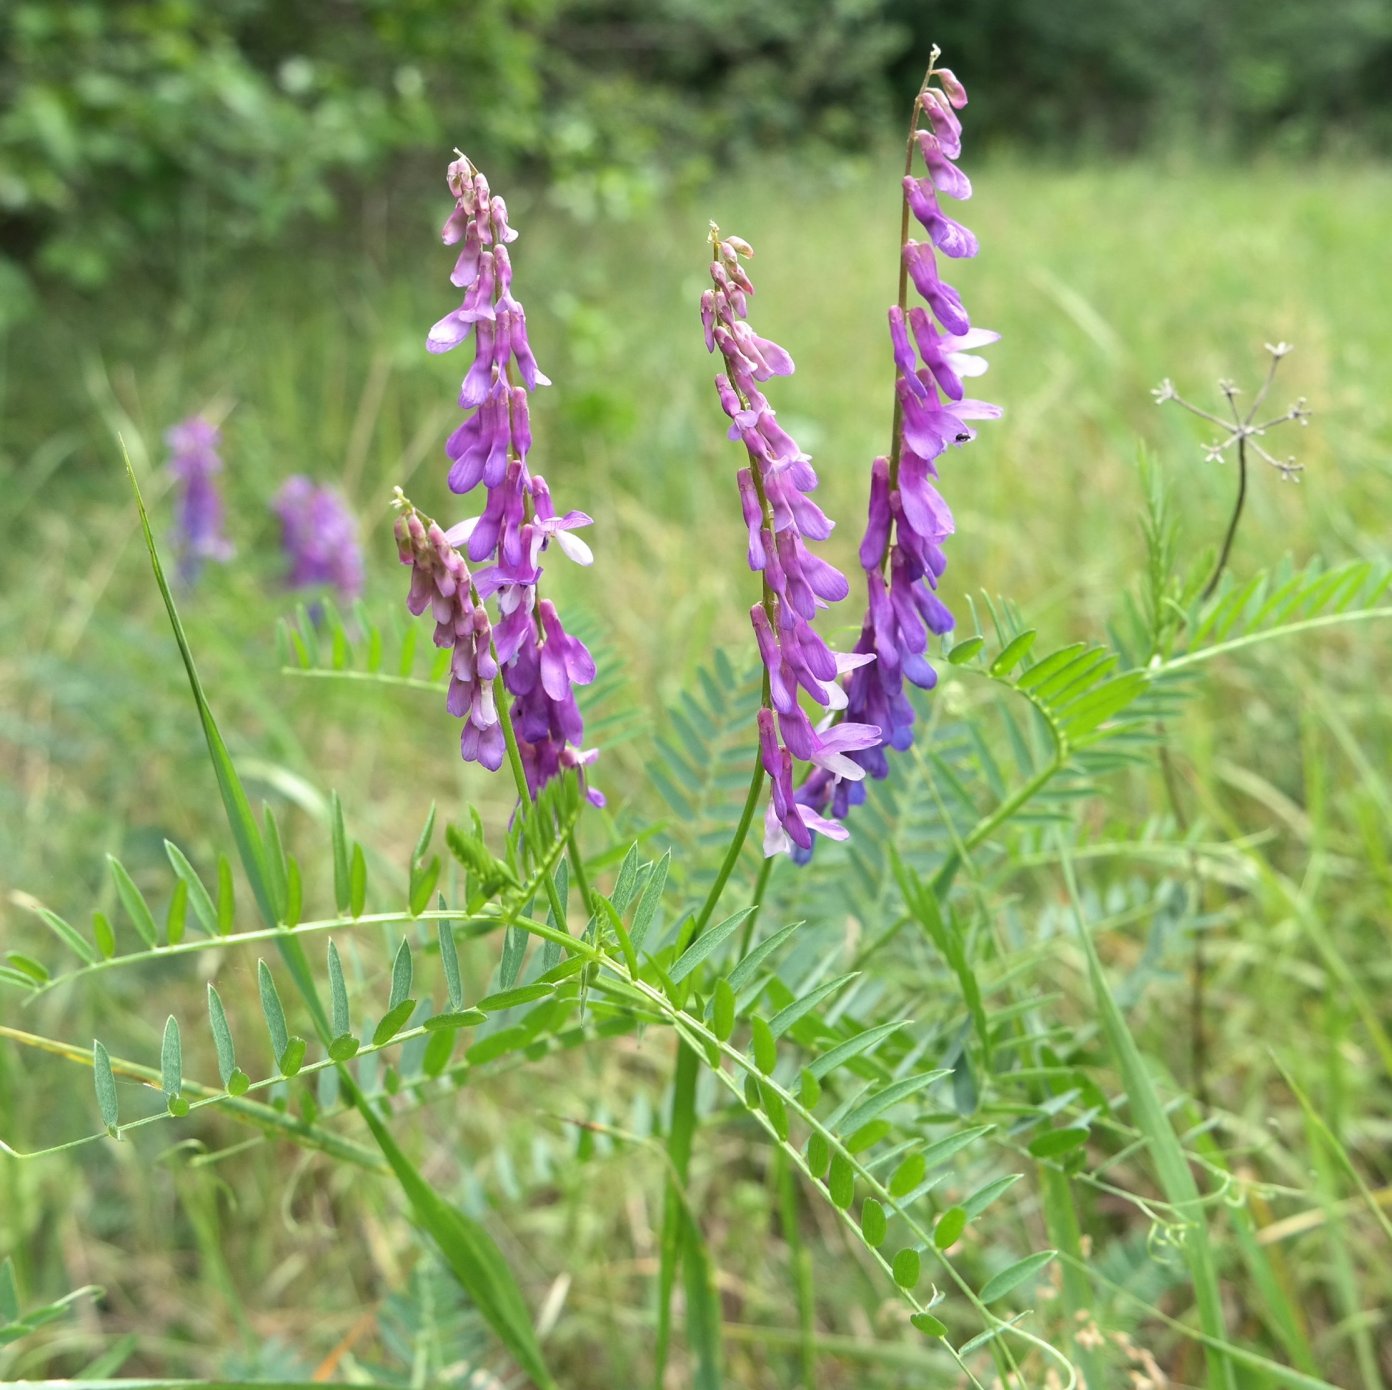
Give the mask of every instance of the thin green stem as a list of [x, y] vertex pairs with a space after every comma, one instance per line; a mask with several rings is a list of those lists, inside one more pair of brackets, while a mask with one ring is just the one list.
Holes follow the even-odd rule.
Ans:
[[956, 873], [962, 855], [970, 852], [993, 834], [995, 830], [1038, 793], [1061, 769], [1064, 760], [1059, 757], [1024, 783], [989, 815], [980, 820], [963, 839], [961, 849], [948, 856], [929, 884], [936, 896], [940, 897]]
[[[1202, 925], [1196, 919], [1192, 932], [1190, 1015], [1191, 1070], [1197, 1101], [1205, 1110], [1208, 1106], [1206, 1012], [1207, 963]], [[1213, 571], [1200, 595], [1200, 603], [1207, 602], [1216, 590], [1227, 565], [1244, 508], [1247, 485], [1246, 438], [1238, 434], [1238, 488], [1232, 513]], [[1182, 834], [1187, 831], [1188, 823], [1179, 794], [1177, 781], [1167, 747], [1161, 744], [1160, 762], [1168, 799]], [[1196, 913], [1202, 902], [1202, 886], [1195, 864], [1190, 864], [1190, 902]], [[1270, 384], [1270, 371], [1266, 385]]]
[[1247, 475], [1246, 440], [1244, 436], [1238, 435], [1238, 460], [1239, 474], [1238, 489], [1234, 507], [1215, 567], [1200, 596], [1200, 601], [1205, 602], [1212, 596], [1227, 565], [1239, 523], [1243, 512], [1247, 487]]
[[[493, 690], [497, 713], [504, 736], [508, 759], [521, 802], [525, 804], [533, 804], [533, 800], [520, 754], [520, 750], [507, 705], [508, 695], [500, 670], [493, 680]], [[567, 919], [552, 875], [545, 874], [544, 881], [547, 898], [556, 926], [564, 931]]]
[[738, 956], [742, 958], [748, 953], [765, 892], [774, 865], [779, 856], [765, 856], [753, 888], [753, 910], [743, 926]]
[[[908, 272], [903, 250], [909, 238], [910, 222], [910, 211], [907, 194], [901, 197], [901, 222], [899, 240], [899, 264], [897, 304], [901, 314], [906, 311], [908, 291]], [[891, 430], [891, 446], [889, 461], [891, 490], [897, 486], [903, 414], [903, 408], [896, 389]], [[905, 178], [913, 175], [913, 154], [920, 113], [919, 99], [916, 95], [911, 115], [906, 143]], [[920, 87], [920, 94], [929, 83], [933, 71], [930, 66]], [[896, 383], [899, 372], [896, 365]]]
[[567, 845], [577, 887], [580, 893], [582, 903], [587, 914], [592, 913], [591, 892], [573, 829], [567, 836]]
[[759, 802], [765, 772], [761, 759], [756, 758], [755, 768], [738, 825], [717, 875], [697, 916], [691, 940], [695, 940], [703, 932], [715, 910], [721, 895], [739, 859]]

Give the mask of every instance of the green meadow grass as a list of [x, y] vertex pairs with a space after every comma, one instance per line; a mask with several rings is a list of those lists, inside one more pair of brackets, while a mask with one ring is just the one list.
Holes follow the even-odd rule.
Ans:
[[[996, 941], [996, 997], [1038, 996], [1153, 1144], [1151, 1168], [1122, 1135], [1085, 1183], [1013, 1151], [1022, 1196], [967, 1238], [1007, 1256], [1049, 1245], [1064, 1253], [1030, 1327], [1094, 1367], [1094, 1390], [1157, 1358], [1175, 1384], [1379, 1386], [1392, 1381], [1388, 1139], [1392, 736], [1382, 695], [1392, 674], [1385, 624], [1273, 644], [1215, 664], [1175, 729], [1174, 764], [1202, 854], [1207, 1112], [1193, 1103], [1190, 942], [1147, 908], [1140, 887], [1163, 866], [1182, 877], [1159, 775], [1129, 771], [1079, 812], [1067, 853], [1045, 835], [977, 896]], [[217, 801], [142, 550], [115, 440], [127, 446], [159, 528], [168, 525], [161, 432], [196, 409], [224, 417], [229, 523], [241, 556], [182, 599], [202, 674], [254, 798], [274, 801], [292, 845], [318, 844], [328, 791], [338, 788], [361, 840], [403, 863], [431, 798], [504, 822], [510, 791], [460, 762], [442, 696], [280, 675], [274, 623], [288, 613], [266, 498], [290, 471], [336, 483], [362, 516], [371, 611], [390, 611], [405, 597], [386, 507], [394, 484], [448, 522], [471, 507], [446, 493], [441, 450], [463, 361], [423, 353], [425, 328], [453, 306], [437, 198], [426, 210], [365, 208], [360, 226], [210, 271], [195, 246], [172, 248], [178, 291], [119, 287], [95, 302], [63, 301], [0, 347], [0, 536], [0, 936], [21, 950], [42, 939], [15, 894], [32, 893], [77, 922], [114, 901], [103, 855], [152, 872], [166, 836], [209, 855], [219, 842]], [[1392, 285], [1384, 271], [1392, 179], [1381, 167], [1033, 164], [977, 166], [966, 216], [983, 250], [951, 275], [977, 322], [1003, 333], [976, 391], [1008, 412], [941, 465], [958, 526], [943, 593], [970, 633], [969, 594], [1010, 597], [1050, 643], [1105, 636], [1143, 570], [1141, 451], [1171, 480], [1188, 555], [1214, 549], [1232, 504], [1233, 467], [1204, 461], [1205, 427], [1148, 394], [1166, 376], [1190, 399], [1217, 406], [1217, 378], [1259, 383], [1266, 341], [1292, 341], [1272, 404], [1308, 396], [1315, 421], [1270, 438], [1306, 466], [1299, 487], [1256, 472], [1231, 568], [1238, 578], [1281, 558], [1390, 558]], [[892, 376], [883, 317], [896, 285], [897, 156], [836, 164], [777, 161], [621, 224], [569, 222], [489, 169], [522, 235], [512, 254], [538, 360], [556, 384], [536, 400], [532, 462], [565, 507], [593, 514], [594, 569], [550, 565], [563, 609], [581, 613], [625, 678], [597, 777], [621, 826], [662, 814], [645, 772], [668, 704], [722, 646], [741, 671], [753, 668], [746, 611], [754, 596], [732, 476], [741, 454], [724, 436], [697, 314], [708, 218], [754, 243], [752, 325], [791, 350], [799, 371], [769, 391], [782, 421], [816, 459], [824, 508], [842, 521], [826, 553], [853, 568], [869, 461], [888, 446]], [[428, 1273], [380, 1181], [266, 1143], [211, 1161], [244, 1132], [218, 1120], [26, 1165], [0, 1159], [0, 1254], [14, 1250], [26, 1286], [49, 1297], [92, 1281], [109, 1294], [7, 1373], [81, 1368], [114, 1333], [138, 1338], [125, 1372], [343, 1377], [476, 1350], [478, 1322]], [[661, 1097], [668, 1057], [641, 1046], [608, 1048], [464, 1092], [460, 1114], [426, 1113], [432, 1179], [506, 1223], [509, 1256], [543, 1317], [549, 1355], [568, 1386], [640, 1384], [647, 1373], [663, 1160], [652, 1144], [623, 1142]], [[734, 1125], [703, 1131], [694, 1168], [725, 1317], [729, 1384], [907, 1387], [939, 1374], [832, 1222], [795, 1198]], [[19, 1008], [0, 995], [0, 1022], [78, 1042], [113, 1032], [155, 1056], [167, 994], [197, 1010], [204, 977], [190, 966], [149, 1006], [155, 972]], [[76, 1067], [0, 1045], [0, 1138], [24, 1149], [59, 1143], [94, 1126], [88, 1079]], [[1199, 1341], [1204, 1281], [1230, 1336], [1271, 1363], [1235, 1362], [1209, 1382]], [[1147, 1201], [1209, 1214], [1206, 1251], [1148, 1215]], [[936, 698], [959, 710], [977, 695], [949, 672]], [[218, 982], [250, 982], [253, 961], [230, 959]], [[1077, 1335], [1095, 1318], [1108, 1332], [1100, 1349]]]

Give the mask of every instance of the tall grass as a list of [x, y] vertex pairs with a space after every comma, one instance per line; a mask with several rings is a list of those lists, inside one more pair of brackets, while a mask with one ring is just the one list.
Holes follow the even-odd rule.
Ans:
[[[1154, 1357], [1176, 1383], [1379, 1385], [1392, 1378], [1385, 1103], [1392, 1067], [1386, 1012], [1392, 737], [1381, 693], [1391, 675], [1384, 628], [1336, 630], [1223, 659], [1171, 731], [1191, 839], [1179, 848], [1159, 779], [1129, 771], [1056, 831], [1025, 832], [1006, 863], [974, 866], [968, 896], [973, 970], [1017, 1068], [993, 1097], [990, 1166], [1030, 1174], [962, 1246], [986, 1270], [1047, 1243], [1062, 1252], [1026, 1326], [1113, 1385]], [[162, 860], [166, 835], [207, 855], [218, 815], [124, 489], [115, 435], [126, 441], [158, 517], [161, 431], [194, 408], [225, 410], [232, 528], [243, 556], [182, 600], [190, 638], [253, 797], [273, 800], [290, 844], [320, 835], [331, 786], [345, 791], [357, 836], [387, 863], [407, 860], [426, 802], [472, 803], [501, 825], [510, 795], [456, 759], [440, 696], [281, 676], [273, 623], [285, 612], [266, 500], [292, 470], [338, 482], [363, 515], [373, 613], [403, 597], [385, 506], [393, 482], [451, 520], [438, 454], [454, 412], [455, 367], [420, 350], [449, 269], [429, 216], [367, 209], [361, 231], [203, 275], [196, 248], [176, 248], [181, 288], [64, 302], [4, 343], [0, 590], [0, 908], [4, 946], [31, 951], [43, 933], [11, 895], [36, 890], [67, 917], [117, 909], [102, 854], [119, 854], [138, 877]], [[1379, 167], [1026, 166], [972, 168], [981, 256], [959, 272], [979, 322], [1002, 331], [987, 393], [1009, 413], [943, 470], [958, 524], [945, 593], [968, 631], [967, 594], [1008, 595], [1053, 643], [1104, 634], [1143, 568], [1139, 444], [1171, 480], [1186, 554], [1216, 546], [1232, 496], [1231, 470], [1202, 461], [1203, 430], [1152, 405], [1148, 389], [1166, 375], [1196, 398], [1221, 375], [1256, 383], [1263, 340], [1296, 343], [1278, 390], [1309, 397], [1316, 422], [1293, 443], [1307, 471], [1298, 489], [1259, 476], [1231, 568], [1239, 578], [1283, 556], [1386, 559], [1392, 429], [1378, 368], [1392, 356], [1392, 308], [1376, 273], [1392, 211], [1392, 179]], [[598, 776], [620, 827], [660, 812], [637, 723], [668, 730], [668, 708], [721, 646], [743, 672], [749, 584], [732, 474], [697, 318], [708, 216], [757, 246], [758, 325], [797, 357], [782, 417], [816, 457], [826, 510], [843, 519], [830, 558], [850, 564], [870, 459], [887, 445], [891, 380], [882, 317], [893, 292], [897, 186], [889, 156], [822, 168], [780, 159], [628, 224], [573, 224], [513, 197], [517, 266], [538, 358], [557, 386], [537, 398], [535, 466], [595, 517], [596, 567], [561, 579], [627, 676]], [[431, 1377], [487, 1357], [479, 1320], [407, 1238], [371, 1174], [263, 1142], [219, 1119], [29, 1166], [0, 1158], [0, 1249], [18, 1252], [22, 1284], [46, 1297], [98, 1282], [108, 1295], [6, 1369], [83, 1368], [114, 1331], [138, 1332], [126, 1371], [233, 1375]], [[506, 1213], [510, 1261], [534, 1296], [552, 1367], [567, 1385], [638, 1384], [646, 1373], [666, 1158], [650, 1136], [668, 1056], [627, 1043], [574, 1053], [518, 1082], [506, 1073], [431, 1111], [430, 1177], [474, 1210]], [[942, 1373], [838, 1226], [728, 1114], [696, 1146], [689, 1199], [705, 1227], [732, 1385], [919, 1385]], [[158, 1053], [152, 983], [201, 999], [201, 970], [189, 963], [4, 1007], [8, 1026], [77, 1039], [111, 1032]], [[0, 1140], [34, 1149], [91, 1129], [88, 1081], [59, 1060], [0, 1046]], [[898, 938], [869, 988], [942, 1003], [951, 984], [927, 936]], [[1192, 1106], [1190, 928], [1205, 937], [1208, 1111]], [[1087, 1149], [1055, 1158], [1009, 1119], [1044, 1099], [1093, 1131]], [[975, 685], [948, 677], [934, 699], [939, 721], [981, 701]], [[796, 872], [774, 879], [775, 904], [796, 904]], [[255, 960], [236, 957], [219, 976], [249, 982]], [[865, 912], [833, 970], [852, 969]], [[464, 963], [482, 983], [493, 963], [481, 953]]]

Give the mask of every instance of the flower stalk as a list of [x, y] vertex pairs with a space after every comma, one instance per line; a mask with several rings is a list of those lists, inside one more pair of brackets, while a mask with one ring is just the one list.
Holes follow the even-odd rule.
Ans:
[[[761, 594], [749, 613], [765, 671], [758, 725], [761, 770], [770, 778], [771, 793], [765, 819], [764, 854], [810, 850], [814, 832], [844, 839], [846, 831], [797, 800], [793, 783], [794, 759], [851, 779], [865, 774], [847, 755], [879, 743], [880, 729], [871, 724], [833, 719], [847, 701], [839, 677], [874, 658], [833, 652], [811, 625], [817, 612], [846, 597], [850, 588], [842, 573], [808, 549], [807, 542], [828, 539], [834, 524], [810, 497], [818, 482], [809, 457], [777, 422], [776, 413], [762, 389], [768, 379], [793, 373], [793, 359], [780, 345], [756, 333], [748, 322], [748, 300], [755, 288], [742, 262], [753, 257], [752, 246], [740, 237], [724, 237], [713, 222], [710, 229], [712, 287], [701, 296], [701, 315], [708, 351], [720, 353], [725, 370], [714, 379], [721, 406], [731, 421], [728, 437], [743, 443], [749, 463], [737, 471], [737, 484], [747, 532], [747, 564], [761, 576]], [[804, 693], [833, 716], [814, 727], [800, 703]], [[743, 837], [738, 836], [726, 864], [731, 868]], [[762, 781], [757, 769], [750, 793], [751, 804]]]
[[[988, 365], [974, 350], [999, 339], [997, 333], [973, 327], [959, 293], [939, 276], [938, 256], [961, 260], [977, 255], [978, 243], [972, 232], [942, 210], [940, 195], [960, 201], [971, 197], [971, 182], [956, 164], [961, 152], [961, 123], [956, 113], [967, 104], [967, 93], [950, 69], [936, 67], [939, 51], [935, 48], [909, 124], [901, 207], [901, 247], [897, 300], [887, 313], [895, 373], [895, 394], [889, 451], [871, 465], [867, 527], [858, 553], [868, 593], [866, 613], [855, 651], [863, 660], [847, 674], [844, 719], [881, 728], [881, 743], [847, 753], [860, 772], [856, 778], [828, 768], [816, 768], [798, 790], [797, 801], [839, 823], [865, 796], [864, 776], [887, 777], [890, 750], [906, 751], [912, 744], [915, 713], [904, 685], [932, 690], [938, 677], [926, 654], [930, 636], [950, 632], [954, 619], [935, 593], [947, 563], [944, 545], [956, 528], [951, 510], [938, 490], [938, 462], [950, 447], [962, 446], [976, 437], [970, 421], [1000, 417], [1000, 407], [967, 397], [963, 381], [982, 374]], [[914, 220], [928, 234], [922, 243], [909, 236]], [[925, 303], [909, 305], [910, 282]]]
[[461, 755], [496, 772], [507, 755], [530, 797], [565, 770], [574, 770], [591, 803], [603, 805], [603, 795], [585, 785], [584, 770], [598, 755], [582, 748], [583, 722], [573, 689], [594, 680], [595, 664], [583, 643], [565, 629], [553, 602], [539, 594], [543, 557], [552, 543], [580, 565], [593, 563], [591, 550], [573, 531], [593, 523], [584, 512], [557, 513], [546, 479], [530, 470], [531, 431], [529, 397], [550, 381], [538, 367], [527, 337], [525, 309], [512, 293], [513, 271], [508, 246], [517, 239], [504, 202], [467, 158], [457, 151], [446, 178], [456, 203], [441, 232], [445, 244], [459, 247], [450, 281], [464, 292], [461, 305], [431, 326], [425, 346], [432, 353], [447, 353], [472, 338], [475, 356], [461, 383], [458, 403], [470, 414], [445, 443], [450, 491], [467, 495], [482, 484], [486, 498], [482, 512], [445, 530], [416, 518], [413, 507], [397, 521], [402, 562], [414, 565], [410, 610], [434, 609], [437, 644], [453, 649], [448, 707], [466, 721], [461, 737]]

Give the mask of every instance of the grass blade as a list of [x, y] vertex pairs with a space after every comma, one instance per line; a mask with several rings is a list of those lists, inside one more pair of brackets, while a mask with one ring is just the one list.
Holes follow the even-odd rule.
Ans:
[[128, 476], [135, 497], [141, 528], [157, 583], [194, 698], [226, 814], [243, 867], [266, 926], [273, 927], [278, 923], [275, 902], [271, 889], [264, 842], [244, 790], [207, 701], [172, 594], [164, 574], [139, 485], [128, 453], [122, 448]]
[[1080, 947], [1084, 955], [1104, 1037], [1119, 1068], [1136, 1125], [1145, 1138], [1165, 1196], [1188, 1223], [1182, 1248], [1191, 1279], [1208, 1353], [1209, 1385], [1224, 1390], [1238, 1390], [1234, 1361], [1214, 1344], [1228, 1341], [1218, 1278], [1211, 1250], [1203, 1203], [1185, 1154], [1161, 1104], [1148, 1071], [1109, 988], [1083, 914], [1068, 846], [1059, 836], [1059, 854]]

